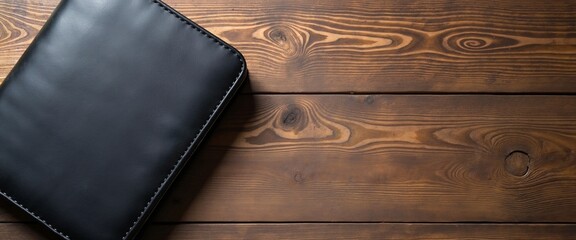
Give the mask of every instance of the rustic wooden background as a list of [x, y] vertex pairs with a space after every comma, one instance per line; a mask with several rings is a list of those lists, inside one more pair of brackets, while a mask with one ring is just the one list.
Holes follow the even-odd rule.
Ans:
[[[246, 56], [250, 72], [250, 82], [158, 210], [144, 232], [144, 239], [343, 239], [573, 239], [576, 233], [576, 5], [572, 0], [556, 1], [506, 0], [502, 1], [398, 0], [344, 0], [320, 1], [298, 0], [165, 0], [174, 8], [238, 48]], [[4, 78], [53, 10], [59, 0], [0, 0], [0, 80]], [[50, 235], [28, 218], [3, 202], [0, 206], [0, 239], [49, 239]]]

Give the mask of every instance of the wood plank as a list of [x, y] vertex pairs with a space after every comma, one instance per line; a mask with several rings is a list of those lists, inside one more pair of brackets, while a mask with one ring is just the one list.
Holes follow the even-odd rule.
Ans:
[[[576, 222], [576, 97], [572, 96], [413, 95], [246, 95], [238, 99], [205, 146], [159, 209], [154, 221], [279, 222], [319, 221], [452, 222], [472, 221], [489, 222]], [[11, 214], [0, 214], [7, 221]]]
[[443, 96], [333, 95], [313, 96], [287, 95], [283, 96], [244, 96], [222, 124], [192, 168], [207, 169], [201, 164], [214, 164], [213, 173], [201, 187], [195, 184], [197, 171], [189, 172], [160, 211], [159, 221], [355, 221], [434, 222], [478, 221], [497, 222], [576, 222], [576, 97], [534, 96]]
[[[576, 234], [576, 225], [568, 224], [444, 224], [382, 224], [378, 223], [368, 224], [315, 223], [303, 224], [173, 224], [152, 225], [147, 227], [141, 238], [145, 240], [154, 240], [158, 239], [175, 240], [209, 239], [213, 240], [260, 239], [296, 239], [309, 240], [332, 239], [457, 239], [546, 239], [572, 239]], [[54, 239], [36, 224], [0, 223], [0, 237], [7, 240]]]
[[180, 239], [184, 240], [201, 239], [219, 239], [223, 240], [250, 239], [295, 239], [310, 240], [333, 239], [354, 239], [358, 240], [383, 239], [460, 239], [558, 239], [573, 239], [576, 234], [576, 225], [568, 225], [564, 224], [552, 225], [536, 224], [532, 225], [484, 224], [383, 224], [376, 223], [372, 224], [185, 224], [177, 225], [153, 226], [146, 232], [143, 239]]
[[205, 146], [160, 208], [154, 221], [278, 222], [321, 221], [450, 222], [472, 221], [491, 222], [576, 222], [576, 97], [571, 96], [415, 95], [245, 95], [238, 99]]
[[57, 240], [58, 238], [54, 236], [54, 235], [39, 224], [12, 223], [0, 223], [0, 239], [7, 240], [28, 240], [32, 239], [39, 240]]
[[41, 1], [34, 2], [24, 1], [14, 1], [0, 0], [0, 81], [3, 81], [13, 66], [37, 34], [39, 30], [44, 24], [59, 1], [50, 0], [45, 3]]
[[[240, 4], [230, 0], [165, 0], [184, 14], [240, 49], [247, 58], [254, 92], [296, 92], [509, 92], [576, 93], [576, 4], [572, 1], [522, 1], [510, 0], [494, 2], [482, 1], [417, 0], [413, 1], [371, 1], [361, 0], [320, 2], [316, 1], [248, 0]], [[0, 0], [0, 81], [5, 76], [29, 43], [58, 1]]]

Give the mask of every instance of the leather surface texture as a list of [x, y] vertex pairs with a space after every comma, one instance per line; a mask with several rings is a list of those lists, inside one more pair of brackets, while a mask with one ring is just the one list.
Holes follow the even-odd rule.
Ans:
[[205, 136], [208, 130], [247, 76], [245, 61], [239, 52], [161, 2], [150, 0], [63, 0], [0, 87], [0, 194], [65, 239], [100, 240], [133, 238], [174, 178]]

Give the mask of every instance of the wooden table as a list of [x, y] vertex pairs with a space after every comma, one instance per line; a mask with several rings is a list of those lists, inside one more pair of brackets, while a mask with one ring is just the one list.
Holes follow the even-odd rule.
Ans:
[[[165, 0], [173, 7], [238, 48], [246, 56], [250, 73], [250, 82], [166, 199], [144, 231], [144, 239], [463, 239], [573, 239], [576, 234], [576, 59], [576, 3], [572, 1], [535, 1], [509, 0], [499, 1], [351, 0], [347, 1], [269, 0]], [[59, 0], [0, 0], [0, 80], [4, 78], [53, 10]], [[44, 239], [50, 236], [29, 218], [3, 203], [0, 207], [0, 239]]]

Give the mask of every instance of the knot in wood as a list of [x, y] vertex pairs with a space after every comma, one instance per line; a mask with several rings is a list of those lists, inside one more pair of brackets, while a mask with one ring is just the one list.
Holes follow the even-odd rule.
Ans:
[[299, 106], [295, 105], [289, 105], [285, 109], [280, 116], [280, 124], [284, 130], [294, 130], [298, 131], [304, 129], [306, 126], [306, 117], [304, 114], [304, 112]]
[[520, 177], [524, 176], [528, 173], [530, 161], [530, 157], [529, 156], [526, 152], [520, 151], [514, 151], [507, 156], [505, 160], [505, 168], [508, 173], [512, 175]]
[[275, 45], [282, 49], [283, 52], [286, 57], [292, 57], [296, 55], [302, 47], [304, 43], [304, 39], [296, 32], [298, 31], [287, 26], [281, 25], [277, 26], [273, 26], [265, 31], [265, 37], [271, 41]]
[[519, 40], [515, 39], [511, 36], [498, 35], [482, 33], [473, 33], [465, 32], [449, 36], [446, 40], [448, 47], [454, 50], [461, 52], [466, 52], [470, 53], [475, 52], [492, 52], [500, 50], [504, 50], [512, 48], [518, 46]]
[[297, 171], [296, 171], [293, 176], [294, 183], [295, 182], [299, 184], [301, 184], [305, 182], [305, 179], [302, 173], [303, 172]]
[[367, 96], [364, 100], [364, 104], [365, 103], [369, 105], [373, 104], [374, 102], [374, 97], [371, 95]]
[[286, 42], [287, 40], [287, 38], [284, 32], [280, 29], [273, 29], [270, 33], [269, 35], [271, 40], [278, 43]]

